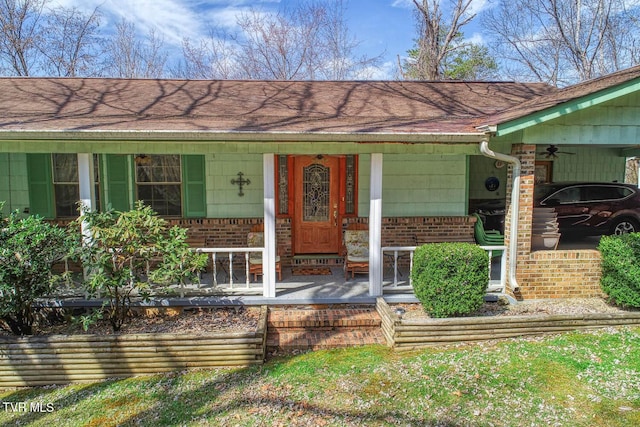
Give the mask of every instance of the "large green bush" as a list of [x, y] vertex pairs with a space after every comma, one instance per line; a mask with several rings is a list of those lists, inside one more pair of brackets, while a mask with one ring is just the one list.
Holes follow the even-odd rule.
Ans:
[[640, 308], [640, 232], [621, 235], [603, 236], [598, 247], [601, 253], [602, 265], [601, 288], [608, 296], [612, 303], [625, 307], [633, 307]]
[[79, 235], [71, 228], [67, 229], [47, 223], [39, 216], [30, 216], [21, 218], [17, 212], [12, 212], [7, 219], [0, 219], [0, 320], [16, 335], [29, 335], [33, 333], [37, 315], [33, 304], [36, 300], [52, 293], [58, 283], [63, 279], [63, 275], [53, 272], [54, 265], [72, 254], [79, 241]]
[[422, 303], [426, 312], [433, 317], [454, 317], [468, 314], [480, 308], [483, 303], [489, 275], [488, 268], [489, 259], [487, 253], [477, 245], [466, 243], [438, 243], [421, 246], [415, 250], [411, 278], [416, 296]]
[[81, 252], [83, 265], [90, 274], [86, 284], [91, 294], [107, 296], [108, 303], [105, 307], [107, 316], [115, 332], [119, 330], [128, 318], [133, 297], [145, 297], [149, 295], [151, 282], [164, 284], [179, 283], [186, 280], [197, 281], [197, 272], [206, 266], [207, 258], [206, 254], [198, 254], [190, 250], [186, 240], [186, 230], [178, 227], [169, 228], [167, 221], [157, 215], [154, 210], [138, 201], [134, 210], [123, 212], [86, 212], [76, 221], [86, 225], [90, 231], [91, 241], [84, 245]]

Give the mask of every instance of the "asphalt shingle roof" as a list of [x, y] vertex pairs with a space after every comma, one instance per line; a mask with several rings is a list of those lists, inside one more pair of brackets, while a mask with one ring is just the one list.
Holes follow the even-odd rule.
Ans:
[[412, 134], [479, 134], [478, 126], [501, 124], [640, 77], [640, 65], [629, 69], [562, 89], [539, 83], [438, 81], [434, 82], [390, 81], [270, 81], [138, 79], [92, 78], [0, 78], [0, 132], [15, 131], [150, 131], [243, 133], [287, 133]]
[[241, 132], [362, 133], [476, 133], [475, 127], [483, 117], [518, 105], [528, 100], [555, 90], [547, 85], [497, 82], [410, 82], [394, 81], [384, 82], [362, 81], [238, 81], [34, 78], [0, 78], [0, 131], [17, 130], [42, 131], [105, 130], [113, 131], [142, 130]]

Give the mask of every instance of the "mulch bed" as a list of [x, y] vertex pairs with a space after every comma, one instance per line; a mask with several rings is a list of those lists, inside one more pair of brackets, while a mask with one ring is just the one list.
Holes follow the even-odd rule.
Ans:
[[[162, 333], [200, 333], [207, 334], [213, 332], [223, 333], [244, 332], [257, 329], [260, 312], [260, 306], [243, 306], [241, 307], [207, 308], [166, 309], [160, 308], [138, 309], [117, 334]], [[68, 315], [64, 316], [59, 312], [55, 313], [52, 309], [36, 328], [36, 335], [79, 334], [114, 335], [110, 322], [103, 319], [90, 326], [85, 332], [80, 324], [71, 320]], [[12, 336], [12, 334], [0, 327], [0, 336]]]

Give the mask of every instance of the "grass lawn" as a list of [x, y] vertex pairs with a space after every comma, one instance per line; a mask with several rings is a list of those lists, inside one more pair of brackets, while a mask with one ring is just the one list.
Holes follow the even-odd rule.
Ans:
[[443, 347], [407, 353], [397, 353], [380, 346], [314, 352], [272, 360], [260, 367], [192, 372], [79, 385], [0, 391], [0, 425], [77, 426], [143, 425], [148, 426], [182, 425], [243, 426], [459, 426], [640, 426], [640, 328], [570, 334], [498, 343]]

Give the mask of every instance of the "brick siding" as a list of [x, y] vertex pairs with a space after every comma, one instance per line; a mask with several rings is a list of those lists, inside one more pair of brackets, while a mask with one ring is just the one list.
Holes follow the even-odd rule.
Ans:
[[519, 299], [527, 300], [534, 299], [592, 297], [603, 296], [599, 283], [601, 275], [601, 258], [598, 250], [561, 250], [559, 251], [535, 251], [530, 254], [527, 261], [518, 263], [517, 277], [521, 286], [520, 290], [515, 296]]
[[[474, 217], [459, 217], [388, 217], [382, 218], [382, 246], [412, 246], [416, 244], [457, 241], [462, 242], [474, 242]], [[343, 227], [345, 230], [349, 223], [357, 223], [368, 224], [368, 218], [362, 217], [360, 218], [348, 218], [343, 221]]]
[[[382, 246], [413, 246], [416, 242], [421, 243], [452, 241], [474, 242], [474, 217], [392, 217], [382, 219]], [[188, 229], [187, 242], [193, 247], [219, 248], [224, 247], [246, 247], [248, 234], [252, 227], [263, 223], [263, 218], [226, 218], [224, 219], [172, 219], [168, 221], [170, 226], [178, 226]], [[277, 218], [276, 223], [277, 252], [285, 266], [290, 266], [292, 262], [292, 226], [290, 218]], [[343, 231], [350, 223], [368, 224], [368, 217], [343, 218]], [[243, 257], [236, 257], [236, 264], [243, 265]], [[70, 221], [54, 221], [61, 225], [67, 225]]]
[[[521, 174], [517, 262], [517, 268], [516, 272], [520, 290], [513, 295], [520, 300], [555, 298], [592, 297], [602, 295], [599, 284], [601, 273], [600, 253], [596, 250], [577, 250], [531, 251], [535, 160], [536, 146], [532, 145], [519, 144], [513, 146], [511, 154], [519, 158], [522, 164]], [[507, 205], [505, 223], [505, 243], [509, 244], [511, 239], [510, 200], [512, 178], [512, 170], [509, 166], [507, 185]]]
[[[474, 242], [474, 217], [395, 217], [382, 219], [382, 246], [413, 246], [416, 241], [420, 243], [454, 241]], [[188, 239], [191, 245], [195, 247], [245, 247], [247, 235], [252, 227], [263, 223], [262, 218], [234, 219], [176, 219], [170, 221], [171, 225], [189, 228]], [[290, 218], [279, 218], [276, 220], [277, 250], [284, 265], [291, 265], [292, 253], [291, 241], [292, 237], [292, 227]], [[368, 218], [364, 217], [343, 219], [343, 229], [346, 229], [349, 223], [368, 223]]]

